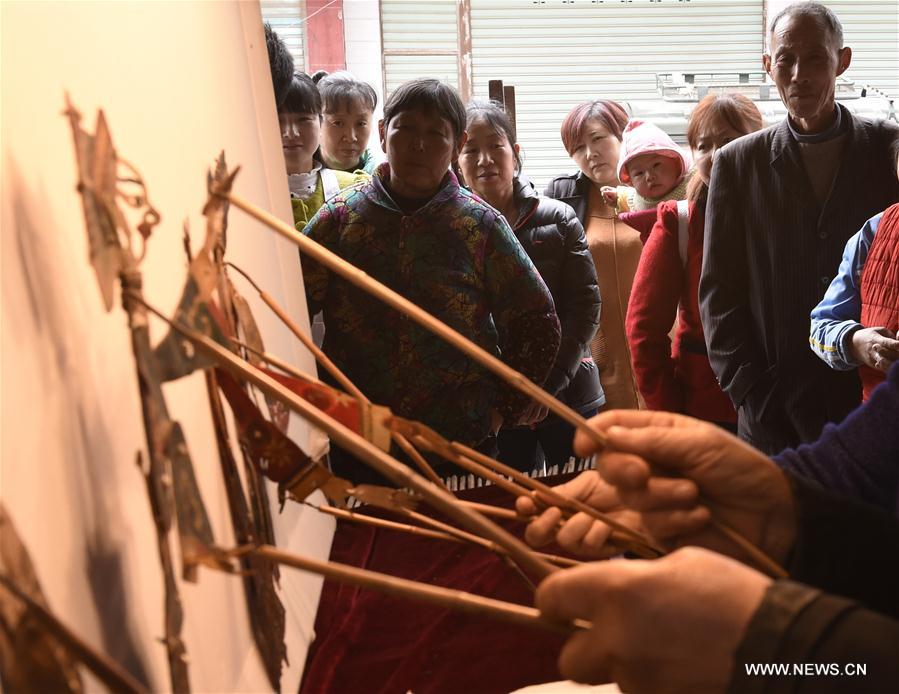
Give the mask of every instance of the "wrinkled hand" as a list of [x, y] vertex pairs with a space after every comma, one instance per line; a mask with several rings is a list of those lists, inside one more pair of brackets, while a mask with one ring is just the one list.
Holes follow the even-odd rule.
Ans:
[[[604, 480], [612, 486], [623, 505], [640, 512], [640, 522], [653, 537], [669, 546], [696, 545], [706, 547], [745, 560], [749, 560], [739, 549], [709, 524], [711, 514], [738, 532], [781, 564], [795, 541], [795, 515], [792, 490], [784, 473], [765, 455], [716, 426], [682, 415], [641, 410], [619, 410], [600, 413], [589, 421], [590, 426], [605, 433], [609, 446], [596, 457], [596, 466]], [[574, 451], [581, 456], [593, 454], [597, 447], [591, 438], [579, 431], [574, 439]]]
[[731, 678], [733, 657], [748, 624], [763, 598], [772, 579], [735, 561], [701, 549], [687, 547], [656, 561], [599, 561], [552, 574], [537, 588], [536, 605], [545, 616], [562, 620], [582, 618], [592, 622], [594, 628], [573, 635], [559, 654], [559, 670], [563, 676], [584, 683], [617, 682], [623, 692], [724, 692]]
[[884, 327], [871, 327], [857, 330], [852, 334], [849, 348], [852, 358], [861, 363], [885, 373], [899, 357], [899, 343], [896, 333]]
[[528, 426], [536, 424], [542, 421], [548, 416], [549, 412], [548, 408], [536, 402], [532, 402], [520, 417], [517, 423], [518, 426]]
[[601, 194], [607, 205], [616, 206], [618, 201], [618, 193], [616, 188], [612, 186], [602, 186], [600, 189]]
[[[556, 507], [549, 507], [537, 516], [538, 509], [532, 497], [523, 496], [516, 499], [516, 509], [521, 515], [535, 516], [525, 530], [525, 540], [534, 547], [541, 547], [553, 541], [571, 553], [588, 558], [602, 558], [621, 553], [619, 549], [608, 544], [611, 531], [607, 525], [582, 512], [576, 513], [562, 523], [562, 511]], [[587, 470], [570, 481], [555, 487], [554, 491], [564, 496], [581, 501], [598, 510], [610, 514], [617, 520], [637, 530], [641, 530], [638, 513], [623, 508], [614, 488], [603, 480], [596, 470]]]

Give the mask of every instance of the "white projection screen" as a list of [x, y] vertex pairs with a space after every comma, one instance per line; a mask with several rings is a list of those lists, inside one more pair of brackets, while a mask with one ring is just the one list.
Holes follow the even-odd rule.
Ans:
[[[0, 498], [30, 553], [51, 609], [90, 643], [115, 658], [155, 692], [170, 689], [163, 635], [163, 588], [154, 527], [144, 481], [134, 461], [145, 443], [126, 318], [119, 302], [106, 314], [88, 255], [71, 131], [63, 112], [66, 92], [83, 115], [82, 126], [93, 132], [97, 108], [104, 109], [119, 154], [140, 169], [162, 221], [151, 238], [143, 265], [145, 297], [171, 315], [178, 301], [187, 268], [181, 233], [186, 222], [196, 248], [203, 241], [207, 170], [223, 149], [230, 167], [241, 165], [234, 192], [289, 222], [291, 214], [259, 7], [255, 2], [12, 2], [0, 3], [2, 34], [2, 352], [2, 459], [0, 463]], [[271, 690], [251, 634], [241, 579], [200, 568], [198, 584], [178, 581], [185, 613], [183, 633], [194, 692]], [[182, 424], [217, 543], [229, 547], [234, 541], [203, 376], [196, 374], [164, 386], [172, 417]], [[255, 276], [307, 331], [308, 325], [297, 249], [232, 207], [228, 235], [228, 258]], [[312, 631], [321, 580], [286, 568], [281, 572], [280, 595], [287, 612], [288, 665], [282, 671], [281, 689], [296, 692]], [[271, 487], [276, 540], [280, 547], [322, 559], [328, 555], [334, 522], [294, 502], [278, 513], [276, 495]], [[234, 282], [250, 302], [269, 351], [314, 374], [312, 359], [236, 274]], [[289, 433], [306, 450], [327, 444], [294, 417]], [[153, 342], [165, 335], [162, 323], [150, 324]], [[85, 673], [87, 689], [99, 688]], [[177, 533], [170, 540], [177, 559]]]

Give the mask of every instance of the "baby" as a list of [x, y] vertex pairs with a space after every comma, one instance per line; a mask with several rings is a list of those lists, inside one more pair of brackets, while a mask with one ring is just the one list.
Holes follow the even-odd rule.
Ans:
[[618, 171], [619, 180], [626, 185], [617, 187], [607, 186], [602, 188], [603, 197], [608, 204], [615, 206], [617, 212], [651, 210], [664, 200], [686, 200], [686, 187], [692, 175], [692, 160], [690, 154], [679, 146], [663, 131], [651, 123], [638, 119], [631, 119], [623, 131]]

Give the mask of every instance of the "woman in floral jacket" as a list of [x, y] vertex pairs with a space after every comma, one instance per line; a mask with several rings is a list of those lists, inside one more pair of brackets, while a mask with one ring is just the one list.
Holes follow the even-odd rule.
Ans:
[[[561, 332], [550, 293], [502, 215], [460, 186], [448, 167], [465, 141], [465, 108], [454, 89], [435, 80], [415, 80], [395, 90], [385, 107], [380, 135], [388, 161], [377, 168], [371, 182], [350, 187], [327, 203], [309, 223], [304, 233], [445, 322], [540, 385], [554, 363]], [[323, 309], [326, 331], [323, 350], [372, 401], [390, 407], [395, 414], [420, 420], [446, 437], [470, 445], [481, 444], [504, 423], [518, 423], [530, 400], [502, 383], [449, 344], [386, 305], [304, 257], [304, 281], [310, 312]], [[334, 470], [357, 481], [364, 473], [357, 462], [337, 459]]]

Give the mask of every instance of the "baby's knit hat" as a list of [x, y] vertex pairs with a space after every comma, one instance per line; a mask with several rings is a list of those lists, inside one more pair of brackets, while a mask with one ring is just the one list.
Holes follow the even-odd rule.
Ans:
[[646, 154], [655, 153], [663, 156], [667, 156], [678, 160], [681, 166], [681, 177], [692, 167], [692, 157], [688, 152], [676, 144], [669, 135], [653, 124], [641, 119], [631, 119], [624, 128], [618, 166], [618, 175], [620, 182], [630, 184], [630, 177], [627, 171], [627, 164], [636, 157]]

